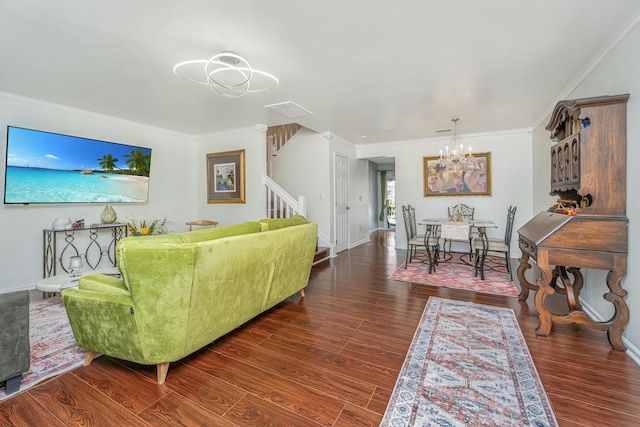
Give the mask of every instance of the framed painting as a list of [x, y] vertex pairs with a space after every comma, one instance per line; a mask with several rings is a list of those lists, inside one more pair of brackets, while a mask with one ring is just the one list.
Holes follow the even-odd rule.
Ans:
[[206, 155], [207, 167], [207, 195], [208, 203], [245, 203], [245, 150], [239, 150], [217, 153], [210, 153]]
[[441, 196], [491, 196], [491, 152], [472, 154], [472, 158], [464, 162], [459, 162], [449, 163], [442, 160], [439, 156], [427, 157], [423, 157], [423, 161], [424, 197]]

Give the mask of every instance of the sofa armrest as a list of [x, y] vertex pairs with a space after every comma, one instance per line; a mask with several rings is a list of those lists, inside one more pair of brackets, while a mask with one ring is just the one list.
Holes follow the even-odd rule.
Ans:
[[130, 295], [130, 291], [126, 287], [123, 280], [115, 277], [99, 274], [92, 274], [81, 277], [79, 281], [79, 289], [99, 292], [116, 295]]
[[132, 298], [126, 295], [118, 295], [95, 291], [76, 288], [69, 288], [61, 290], [62, 297], [70, 324], [76, 341], [79, 346], [88, 350], [139, 363], [146, 363], [141, 345]]

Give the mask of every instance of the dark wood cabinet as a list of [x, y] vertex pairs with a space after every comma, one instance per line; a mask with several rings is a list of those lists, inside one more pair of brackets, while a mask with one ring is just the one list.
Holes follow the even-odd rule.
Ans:
[[626, 207], [626, 105], [629, 95], [618, 95], [563, 101], [558, 103], [546, 128], [551, 132], [551, 139], [556, 142], [551, 148], [551, 194], [557, 195], [562, 199], [575, 201], [587, 209], [581, 212], [596, 215], [624, 216]]
[[[541, 212], [519, 229], [519, 244], [522, 254], [517, 275], [522, 287], [520, 299], [526, 300], [531, 289], [536, 292], [535, 301], [540, 317], [540, 325], [536, 331], [538, 335], [546, 336], [550, 333], [554, 322], [584, 324], [597, 330], [606, 331], [613, 349], [624, 351], [626, 347], [622, 341], [622, 334], [629, 319], [629, 311], [624, 299], [628, 292], [619, 285], [626, 273], [628, 242], [628, 220], [626, 216], [626, 106], [629, 94], [562, 101], [557, 103], [547, 127], [553, 141], [551, 149], [551, 194], [580, 207], [574, 217], [557, 213], [556, 205], [547, 212]], [[606, 283], [610, 291], [603, 297], [614, 305], [614, 314], [607, 321], [594, 321], [583, 311], [579, 298], [584, 282], [581, 268], [608, 270]], [[570, 313], [562, 315], [552, 314], [545, 305], [545, 297], [555, 293], [565, 295]], [[531, 266], [529, 260], [535, 261], [541, 272], [541, 276], [534, 285], [526, 280], [525, 273]]]

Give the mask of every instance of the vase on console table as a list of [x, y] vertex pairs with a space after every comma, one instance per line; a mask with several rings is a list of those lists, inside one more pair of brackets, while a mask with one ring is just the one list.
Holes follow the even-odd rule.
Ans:
[[53, 230], [66, 230], [71, 228], [72, 224], [71, 219], [67, 217], [63, 217], [61, 218], [57, 218], [53, 221], [52, 226]]
[[100, 219], [103, 224], [111, 224], [115, 222], [117, 218], [117, 214], [109, 202], [103, 211], [100, 216]]

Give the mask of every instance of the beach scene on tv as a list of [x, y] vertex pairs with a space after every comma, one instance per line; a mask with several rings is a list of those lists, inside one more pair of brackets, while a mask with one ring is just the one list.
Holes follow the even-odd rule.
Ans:
[[9, 127], [7, 135], [7, 153], [5, 183], [5, 203], [27, 204], [32, 203], [119, 203], [147, 202], [148, 196], [151, 149], [128, 145], [13, 127]]

